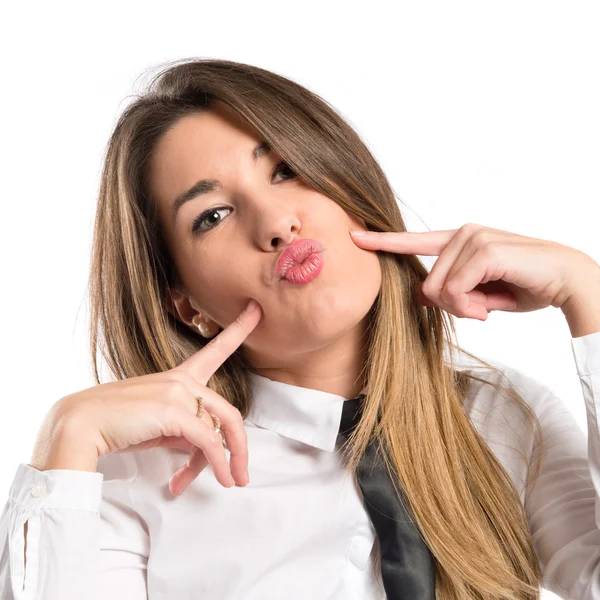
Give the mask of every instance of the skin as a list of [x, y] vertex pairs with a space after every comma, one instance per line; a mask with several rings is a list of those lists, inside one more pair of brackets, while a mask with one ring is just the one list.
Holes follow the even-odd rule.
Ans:
[[[156, 185], [162, 184], [162, 222], [167, 222], [170, 184], [183, 191], [180, 177], [192, 184], [199, 163], [218, 170], [240, 209], [233, 233], [213, 235], [199, 243], [189, 238], [186, 230], [198, 208], [193, 200], [186, 208], [188, 213], [170, 233], [171, 250], [177, 255], [177, 265], [195, 295], [176, 294], [170, 300], [181, 321], [194, 328], [191, 318], [204, 310], [231, 324], [241, 310], [235, 303], [247, 303], [249, 295], [271, 311], [244, 340], [251, 357], [265, 366], [262, 373], [272, 379], [352, 397], [362, 388], [353, 383], [363, 355], [360, 340], [365, 315], [380, 288], [381, 272], [374, 251], [439, 256], [427, 278], [415, 292], [418, 301], [428, 306], [439, 306], [458, 317], [485, 320], [493, 309], [526, 312], [553, 306], [562, 310], [573, 338], [600, 333], [600, 265], [582, 251], [547, 240], [542, 240], [470, 223], [454, 230], [427, 232], [365, 232], [349, 241], [345, 228], [364, 230], [333, 202], [298, 183], [287, 184], [293, 187], [271, 189], [265, 164], [253, 171], [244, 149], [252, 149], [256, 141], [248, 130], [216, 115], [205, 114], [181, 121], [164, 139], [157, 161], [165, 178], [156, 177]], [[272, 279], [270, 269], [282, 246], [294, 240], [303, 227], [327, 246], [326, 267], [335, 260], [335, 278], [331, 268], [307, 286], [283, 288]], [[193, 448], [188, 464], [174, 475], [170, 487], [178, 495], [197, 477], [207, 463], [203, 453]], [[199, 305], [198, 299], [203, 284], [213, 283]], [[337, 307], [346, 309], [328, 323], [327, 316]], [[354, 266], [362, 284], [352, 287]], [[24, 526], [26, 560], [28, 522]], [[353, 369], [354, 380], [344, 369]], [[212, 145], [215, 152], [212, 159], [208, 149]], [[364, 249], [357, 256], [352, 247]], [[238, 462], [238, 454], [232, 454], [232, 462]], [[338, 287], [345, 293], [334, 295]], [[230, 330], [230, 337], [240, 333]], [[320, 361], [328, 361], [326, 369]]]
[[[180, 118], [160, 139], [150, 164], [150, 190], [158, 204], [160, 224], [183, 285], [180, 290], [171, 290], [166, 300], [170, 312], [200, 336], [193, 319], [200, 316], [211, 325], [213, 335], [236, 319], [251, 298], [259, 303], [264, 316], [240, 348], [260, 374], [269, 379], [351, 398], [361, 391], [366, 382], [359, 376], [365, 360], [366, 316], [377, 296], [381, 285], [381, 269], [376, 252], [359, 249], [349, 234], [351, 230], [365, 228], [365, 223], [347, 212], [336, 203], [307, 185], [284, 163], [273, 176], [273, 171], [281, 160], [274, 150], [254, 163], [250, 152], [262, 139], [226, 105], [219, 104], [213, 110]], [[302, 238], [318, 239], [323, 245], [323, 267], [319, 276], [308, 284], [299, 286], [282, 284], [273, 271], [282, 250], [296, 240]], [[199, 196], [182, 206], [174, 223], [171, 219], [171, 208], [176, 197], [202, 178], [219, 179], [224, 189]], [[208, 208], [220, 209], [203, 220], [203, 227], [214, 227], [195, 236], [191, 230], [195, 218]]]
[[354, 242], [363, 249], [408, 254], [438, 256], [433, 268], [416, 292], [417, 301], [428, 306], [437, 306], [458, 317], [486, 320], [490, 311], [497, 310], [528, 312], [552, 306], [560, 309], [565, 317], [573, 338], [600, 332], [600, 266], [588, 255], [574, 248], [551, 241], [529, 237], [468, 222], [459, 229], [423, 232], [352, 232]]

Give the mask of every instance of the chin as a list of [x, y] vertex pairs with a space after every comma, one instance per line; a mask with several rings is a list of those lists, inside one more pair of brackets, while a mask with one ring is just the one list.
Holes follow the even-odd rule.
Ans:
[[359, 311], [355, 310], [350, 315], [347, 311], [338, 313], [335, 317], [329, 315], [312, 319], [305, 323], [299, 325], [297, 321], [292, 325], [283, 323], [269, 340], [280, 349], [285, 349], [294, 353], [303, 353], [318, 350], [338, 341], [349, 335], [361, 325], [370, 308], [370, 304]]

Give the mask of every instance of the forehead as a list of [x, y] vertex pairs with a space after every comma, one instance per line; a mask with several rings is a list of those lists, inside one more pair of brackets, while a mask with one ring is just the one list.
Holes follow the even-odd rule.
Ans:
[[256, 138], [256, 133], [251, 126], [231, 109], [222, 103], [215, 103], [211, 108], [193, 112], [178, 119], [161, 138], [157, 146], [158, 151], [172, 150], [183, 147], [200, 146], [206, 148], [208, 153], [216, 147], [222, 147], [233, 142], [237, 144], [242, 143], [246, 140], [250, 143]]
[[159, 203], [161, 215], [166, 216], [175, 198], [183, 191], [200, 179], [219, 179], [227, 177], [226, 173], [245, 162], [251, 163], [250, 152], [259, 139], [255, 131], [228, 107], [219, 104], [210, 109], [193, 113], [180, 118], [161, 137], [150, 160], [148, 179], [151, 195]]
[[151, 172], [158, 174], [157, 179], [162, 177], [167, 171], [178, 171], [185, 170], [192, 164], [199, 168], [203, 164], [216, 166], [233, 158], [235, 154], [247, 154], [248, 147], [256, 143], [258, 137], [251, 127], [228, 108], [220, 106], [205, 111], [189, 114], [178, 119], [161, 137], [157, 144], [151, 160]]

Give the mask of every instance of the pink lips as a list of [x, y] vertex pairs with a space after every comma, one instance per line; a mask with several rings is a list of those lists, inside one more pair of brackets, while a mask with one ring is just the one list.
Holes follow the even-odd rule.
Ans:
[[323, 262], [321, 253], [323, 249], [321, 243], [316, 240], [310, 239], [297, 240], [285, 249], [280, 256], [276, 266], [277, 276], [293, 283], [303, 284], [313, 280], [321, 271]]

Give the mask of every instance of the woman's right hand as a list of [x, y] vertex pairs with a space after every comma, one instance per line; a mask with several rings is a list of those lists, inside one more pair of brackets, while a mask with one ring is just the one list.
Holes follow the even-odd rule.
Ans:
[[[244, 311], [203, 348], [171, 370], [98, 385], [63, 397], [53, 407], [41, 427], [34, 455], [40, 457], [40, 453], [49, 452], [48, 440], [64, 440], [64, 436], [53, 435], [58, 424], [80, 440], [95, 444], [98, 457], [112, 453], [160, 447], [181, 448], [192, 452], [188, 462], [170, 479], [170, 491], [178, 496], [199, 474], [210, 463], [216, 478], [224, 487], [247, 484], [248, 447], [245, 429], [240, 411], [206, 385], [209, 378], [242, 343], [258, 324], [263, 311], [258, 304], [253, 312]], [[221, 435], [214, 430], [214, 424], [209, 412], [218, 416], [230, 456], [228, 463]], [[201, 418], [197, 417], [197, 395], [204, 399], [204, 409]]]

